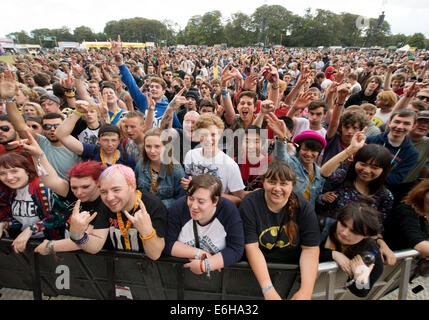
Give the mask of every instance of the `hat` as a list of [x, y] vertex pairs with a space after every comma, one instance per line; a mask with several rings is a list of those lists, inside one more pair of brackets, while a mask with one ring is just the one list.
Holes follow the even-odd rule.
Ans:
[[188, 90], [185, 95], [185, 99], [186, 98], [190, 97], [195, 99], [197, 104], [198, 106], [199, 104], [199, 99], [200, 101], [199, 94], [197, 91], [193, 90]]
[[196, 78], [196, 80], [201, 79], [199, 80], [204, 80], [202, 76], [198, 75]]
[[52, 94], [48, 93], [47, 94], [43, 94], [40, 98], [39, 101], [40, 105], [43, 101], [50, 100], [60, 105], [61, 104], [60, 99], [56, 96]]
[[327, 144], [325, 138], [323, 138], [320, 134], [315, 131], [311, 130], [307, 130], [302, 132], [294, 138], [293, 142], [298, 143], [303, 140], [312, 139], [319, 141], [322, 145], [324, 150]]
[[109, 124], [105, 124], [99, 128], [98, 137], [101, 137], [103, 134], [108, 133], [115, 133], [119, 135], [117, 136], [120, 136], [120, 132], [119, 128], [115, 125]]
[[429, 111], [421, 111], [417, 113], [417, 120], [422, 119], [429, 119]]

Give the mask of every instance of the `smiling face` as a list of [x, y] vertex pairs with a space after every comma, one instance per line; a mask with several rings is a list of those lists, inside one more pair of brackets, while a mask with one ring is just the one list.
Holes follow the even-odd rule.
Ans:
[[133, 196], [135, 192], [135, 188], [131, 187], [127, 182], [124, 176], [119, 172], [114, 172], [100, 180], [100, 195], [103, 202], [111, 211], [115, 212], [122, 211], [134, 205], [133, 200]]
[[210, 190], [204, 188], [200, 188], [187, 197], [187, 204], [189, 208], [190, 214], [192, 219], [198, 221], [202, 224], [209, 222], [216, 210], [217, 202], [213, 202], [211, 198], [211, 194]]
[[273, 177], [264, 179], [263, 186], [265, 193], [265, 199], [269, 207], [276, 208], [281, 208], [286, 204], [293, 189], [293, 185], [292, 181], [282, 181]]
[[389, 132], [388, 136], [391, 140], [398, 139], [402, 139], [410, 132], [414, 125], [414, 118], [412, 117], [401, 117], [397, 114], [394, 118], [389, 120], [388, 122], [389, 128]]
[[429, 119], [423, 118], [419, 119], [418, 119], [413, 127], [412, 132], [413, 135], [416, 136], [422, 137], [426, 136], [429, 132]]
[[165, 90], [163, 89], [162, 85], [156, 82], [152, 81], [149, 85], [149, 91], [152, 98], [156, 100], [157, 99], [161, 99], [164, 94], [165, 94]]
[[29, 117], [33, 117], [38, 116], [37, 113], [37, 111], [34, 106], [30, 105], [26, 105], [23, 107], [23, 111], [24, 115], [28, 116]]
[[200, 143], [203, 150], [210, 151], [216, 150], [218, 145], [218, 142], [221, 137], [222, 132], [219, 129], [216, 125], [211, 125], [207, 128], [202, 128], [198, 130], [198, 135], [200, 139]]
[[299, 151], [299, 157], [304, 166], [306, 165], [310, 165], [315, 161], [319, 154], [319, 152], [317, 151], [312, 150], [309, 148], [307, 146], [304, 141]]
[[20, 189], [26, 186], [29, 182], [29, 178], [28, 174], [25, 169], [19, 167], [15, 167], [9, 168], [0, 167], [0, 180], [3, 184], [12, 189]]
[[357, 161], [355, 167], [356, 175], [356, 179], [361, 181], [365, 184], [367, 184], [372, 181], [380, 177], [383, 172], [383, 168], [382, 168], [375, 164], [372, 160], [368, 160], [367, 162]]
[[237, 108], [237, 112], [238, 110], [241, 119], [245, 122], [251, 122], [253, 118], [254, 111], [255, 109], [254, 100], [252, 97], [246, 96], [242, 96], [239, 102]]

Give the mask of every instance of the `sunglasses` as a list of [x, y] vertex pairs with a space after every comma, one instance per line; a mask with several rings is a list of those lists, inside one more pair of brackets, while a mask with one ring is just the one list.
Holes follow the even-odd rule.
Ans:
[[55, 129], [59, 127], [60, 124], [52, 124], [54, 125], [48, 124], [43, 124], [42, 127], [44, 130], [50, 130], [51, 128], [55, 128]]
[[427, 102], [429, 102], [429, 97], [427, 96], [422, 96], [421, 95], [417, 96], [418, 99], [423, 101], [424, 100]]
[[3, 125], [5, 126], [0, 126], [0, 130], [4, 132], [8, 132], [11, 128], [9, 126]]
[[39, 129], [39, 126], [34, 124], [30, 126], [32, 127], [30, 128], [35, 129]]

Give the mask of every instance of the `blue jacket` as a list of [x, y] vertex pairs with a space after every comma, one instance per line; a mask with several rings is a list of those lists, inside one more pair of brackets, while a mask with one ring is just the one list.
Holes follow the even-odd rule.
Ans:
[[[180, 183], [181, 178], [185, 177], [185, 173], [181, 165], [174, 165], [172, 172], [167, 175], [165, 171], [165, 167], [162, 163], [158, 181], [158, 186], [155, 194], [163, 203], [168, 209], [174, 201], [183, 196], [187, 194]], [[151, 176], [149, 162], [143, 167], [143, 163], [140, 158], [135, 168], [135, 172], [137, 184], [137, 188], [142, 191], [152, 192]]]
[[403, 142], [399, 147], [395, 147], [390, 144], [387, 137], [389, 132], [385, 132], [380, 134], [368, 137], [367, 136], [366, 143], [370, 144], [370, 143], [382, 145], [388, 149], [392, 155], [392, 163], [391, 161], [392, 168], [390, 172], [387, 177], [386, 182], [387, 185], [398, 185], [405, 179], [409, 172], [415, 165], [419, 157], [419, 153], [412, 143], [410, 139], [406, 136]]
[[[308, 187], [309, 175], [307, 171], [304, 167], [300, 159], [294, 156], [290, 156], [287, 152], [286, 145], [276, 140], [275, 145], [275, 158], [281, 161], [287, 162], [294, 170], [297, 177], [297, 181], [295, 186], [293, 190], [299, 195], [303, 195]], [[325, 180], [320, 173], [320, 169], [316, 163], [314, 163], [314, 176], [311, 182], [310, 187], [310, 197], [309, 201], [315, 208], [316, 200], [318, 203], [322, 203], [321, 197]]]
[[[125, 64], [121, 65], [123, 66], [119, 66], [120, 74], [121, 79], [127, 87], [129, 92], [137, 107], [144, 115], [148, 108], [147, 97], [141, 92], [136, 83], [134, 78], [127, 68]], [[158, 127], [165, 112], [169, 104], [167, 99], [163, 98], [161, 102], [156, 103], [155, 107], [155, 111], [153, 123], [153, 127]], [[175, 112], [174, 111], [173, 118], [173, 128], [183, 128], [179, 121]]]

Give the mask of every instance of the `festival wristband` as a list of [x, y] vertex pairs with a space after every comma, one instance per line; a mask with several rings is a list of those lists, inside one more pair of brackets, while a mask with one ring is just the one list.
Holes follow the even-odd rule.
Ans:
[[79, 246], [79, 245], [83, 245], [87, 243], [88, 239], [88, 234], [85, 232], [83, 236], [80, 240], [75, 240], [72, 238], [70, 238], [75, 244]]
[[85, 233], [83, 233], [79, 235], [75, 235], [70, 232], [69, 231], [70, 238], [78, 240], [83, 238], [84, 234]]
[[195, 256], [195, 259], [198, 260], [200, 259], [201, 252], [201, 248], [200, 250], [199, 248]]
[[84, 114], [80, 112], [75, 109], [73, 112], [74, 113], [80, 117]]
[[156, 231], [153, 227], [153, 230], [151, 234], [149, 236], [145, 237], [144, 237], [140, 234], [139, 236], [142, 241], [147, 241], [153, 238], [156, 234]]
[[270, 290], [274, 288], [273, 285], [268, 285], [270, 286], [267, 286], [262, 289], [262, 293], [264, 294]]

